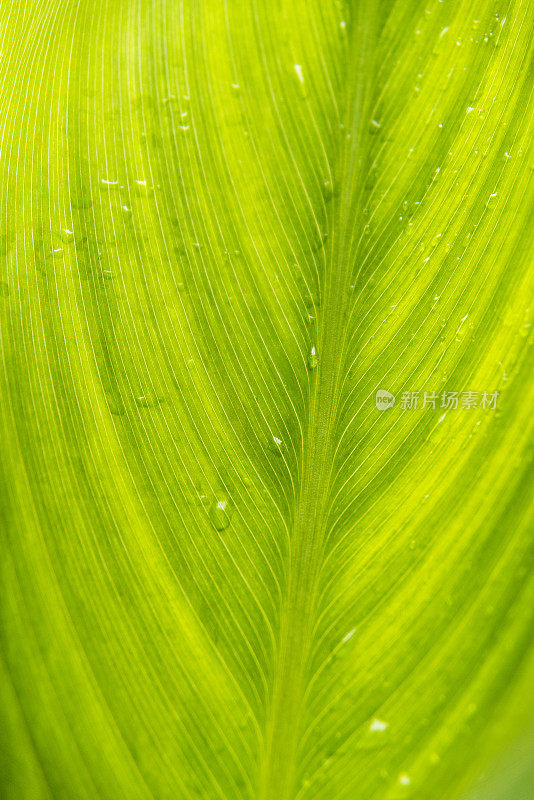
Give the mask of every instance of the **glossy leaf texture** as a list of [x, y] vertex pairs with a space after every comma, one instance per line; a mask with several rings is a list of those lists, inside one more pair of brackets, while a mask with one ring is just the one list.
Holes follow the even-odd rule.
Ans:
[[[534, 400], [533, 5], [529, 0], [179, 0], [31, 0], [2, 4], [0, 280], [2, 437], [1, 794], [15, 800], [455, 800], [521, 736], [533, 719], [532, 574]], [[492, 779], [491, 798], [506, 798], [505, 776]]]

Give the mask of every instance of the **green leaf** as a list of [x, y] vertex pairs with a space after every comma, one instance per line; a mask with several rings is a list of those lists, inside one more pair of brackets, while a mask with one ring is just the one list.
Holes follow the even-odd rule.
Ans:
[[[1, 794], [11, 800], [458, 800], [533, 720], [532, 573], [534, 401], [533, 4], [527, 0], [320, 0], [53, 2], [2, 5], [1, 105], [1, 402], [2, 415]], [[489, 794], [509, 784], [497, 769]]]

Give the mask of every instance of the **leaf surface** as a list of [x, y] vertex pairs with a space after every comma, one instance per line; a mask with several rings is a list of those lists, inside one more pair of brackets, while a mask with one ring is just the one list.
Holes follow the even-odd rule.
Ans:
[[[2, 346], [2, 676], [2, 791], [12, 800], [241, 800], [456, 800], [489, 762], [532, 721], [532, 657], [533, 401], [533, 4], [525, 0], [378, 0], [279, 3], [259, 1], [31, 2], [17, 7], [3, 3], [1, 288]], [[397, 398], [386, 411], [376, 399], [379, 390]]]

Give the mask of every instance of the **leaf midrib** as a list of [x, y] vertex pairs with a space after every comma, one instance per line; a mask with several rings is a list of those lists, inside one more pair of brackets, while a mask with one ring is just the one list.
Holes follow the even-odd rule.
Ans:
[[268, 711], [259, 793], [260, 800], [288, 800], [294, 796], [307, 667], [312, 646], [317, 592], [328, 520], [328, 506], [335, 442], [334, 435], [338, 412], [339, 391], [345, 352], [345, 322], [358, 292], [348, 293], [351, 277], [358, 276], [357, 256], [358, 242], [354, 235], [362, 215], [366, 170], [366, 157], [376, 37], [377, 3], [369, 0], [357, 8], [347, 43], [345, 113], [345, 121], [340, 132], [343, 138], [336, 171], [340, 191], [335, 191], [328, 218], [328, 250], [326, 255], [325, 284], [318, 324], [318, 347], [319, 367], [313, 381], [305, 439], [303, 470], [291, 537], [289, 580], [280, 615], [280, 631], [271, 702]]

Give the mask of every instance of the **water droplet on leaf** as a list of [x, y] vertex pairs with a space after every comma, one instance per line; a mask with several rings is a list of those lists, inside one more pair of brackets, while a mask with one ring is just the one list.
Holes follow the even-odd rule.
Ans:
[[221, 531], [229, 527], [231, 519], [232, 509], [226, 496], [218, 496], [213, 502], [209, 511], [209, 518], [211, 523], [216, 530]]
[[372, 720], [368, 730], [375, 732], [381, 732], [385, 731], [388, 727], [387, 723], [376, 718]]
[[268, 439], [268, 447], [270, 451], [274, 454], [278, 456], [282, 455], [284, 451], [284, 445], [283, 440], [279, 437], [275, 435], [271, 435]]
[[67, 244], [72, 243], [74, 240], [74, 232], [67, 228], [65, 228], [60, 231], [60, 237], [63, 242]]

